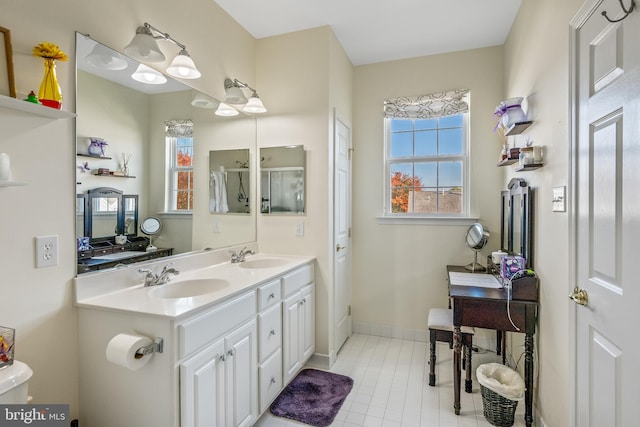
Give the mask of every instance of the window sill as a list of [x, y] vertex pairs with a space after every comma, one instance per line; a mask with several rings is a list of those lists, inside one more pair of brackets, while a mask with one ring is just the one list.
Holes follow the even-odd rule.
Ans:
[[157, 214], [159, 217], [164, 218], [185, 219], [189, 219], [193, 216], [193, 212], [162, 212]]
[[441, 226], [445, 225], [466, 226], [479, 222], [477, 217], [428, 217], [408, 216], [404, 217], [396, 216], [378, 216], [377, 219], [378, 223], [382, 225], [436, 225]]

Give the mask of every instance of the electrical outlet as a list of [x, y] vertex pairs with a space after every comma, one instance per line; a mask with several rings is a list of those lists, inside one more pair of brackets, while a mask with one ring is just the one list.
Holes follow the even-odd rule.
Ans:
[[40, 236], [35, 238], [36, 252], [35, 250], [36, 262], [36, 268], [40, 268], [58, 265], [58, 235], [53, 235], [51, 236]]
[[303, 222], [302, 220], [298, 222], [296, 226], [296, 236], [303, 236], [304, 234], [304, 220]]

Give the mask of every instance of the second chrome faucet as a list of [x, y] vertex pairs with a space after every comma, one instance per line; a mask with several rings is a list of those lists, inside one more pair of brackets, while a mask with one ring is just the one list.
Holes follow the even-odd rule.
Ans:
[[145, 287], [161, 285], [166, 283], [170, 281], [170, 275], [178, 275], [179, 271], [172, 267], [169, 264], [164, 266], [160, 274], [156, 274], [151, 270], [146, 268], [142, 268], [137, 271], [141, 274], [145, 274], [144, 279], [144, 285]]

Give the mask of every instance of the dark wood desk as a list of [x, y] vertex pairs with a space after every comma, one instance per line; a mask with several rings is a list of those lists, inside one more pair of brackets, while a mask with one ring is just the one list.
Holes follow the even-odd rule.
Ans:
[[[518, 300], [512, 299], [509, 303], [509, 308], [513, 322], [517, 328], [512, 325], [507, 314], [507, 305], [508, 297], [506, 289], [493, 289], [484, 287], [468, 286], [458, 286], [449, 284], [449, 292], [453, 308], [454, 340], [453, 365], [454, 373], [454, 411], [458, 416], [460, 412], [461, 356], [461, 339], [460, 326], [476, 327], [504, 331], [525, 333], [525, 420], [527, 427], [531, 426], [533, 422], [533, 338], [535, 331], [538, 305], [537, 300]], [[447, 266], [447, 272], [470, 272], [461, 266]]]

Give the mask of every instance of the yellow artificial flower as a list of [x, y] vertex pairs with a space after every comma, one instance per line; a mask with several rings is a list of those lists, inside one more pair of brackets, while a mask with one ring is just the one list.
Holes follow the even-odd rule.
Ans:
[[38, 56], [44, 58], [52, 59], [60, 61], [66, 61], [69, 59], [67, 55], [63, 52], [62, 52], [58, 46], [52, 43], [47, 42], [43, 42], [33, 48], [33, 55]]

